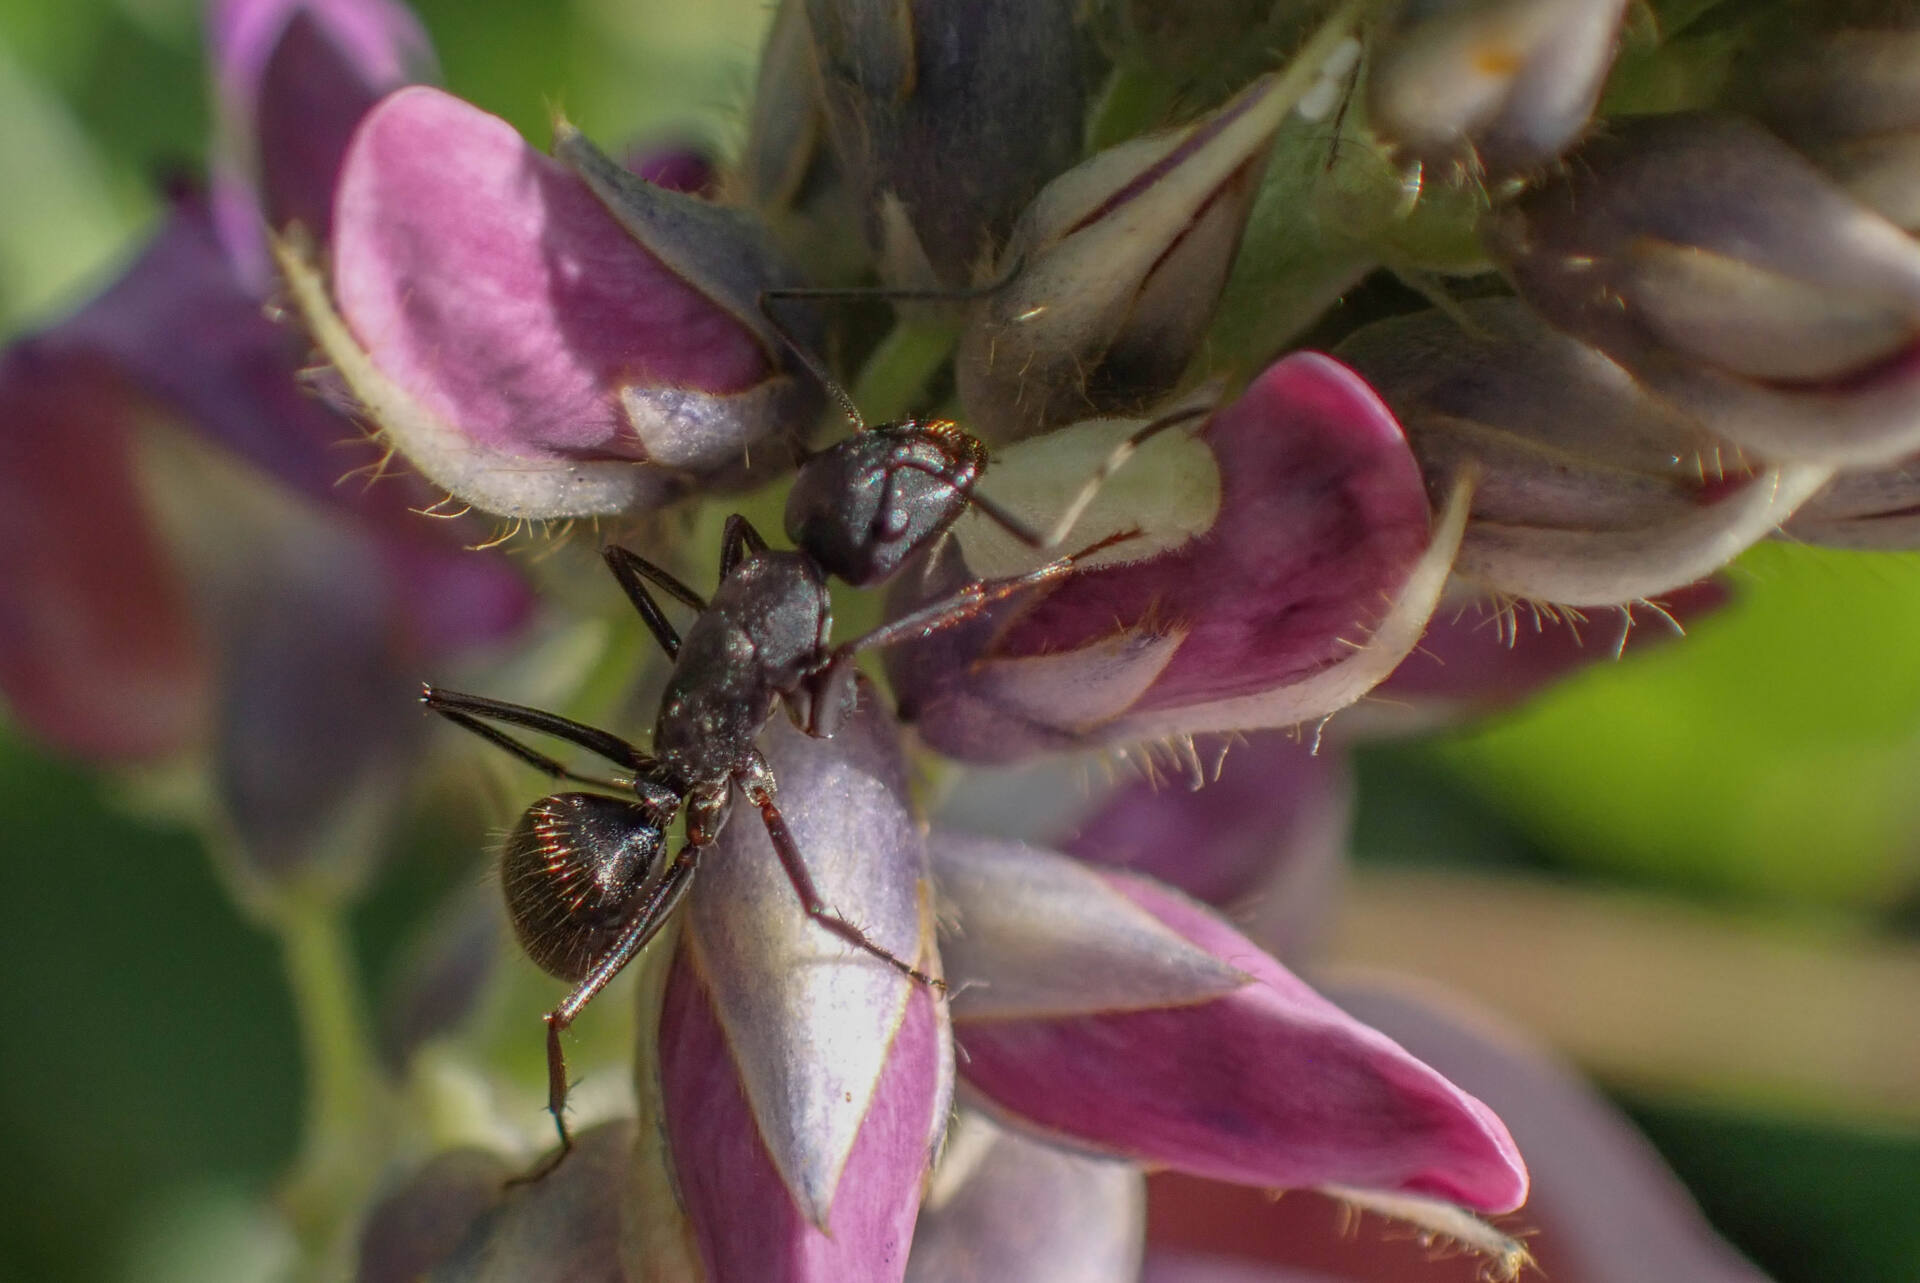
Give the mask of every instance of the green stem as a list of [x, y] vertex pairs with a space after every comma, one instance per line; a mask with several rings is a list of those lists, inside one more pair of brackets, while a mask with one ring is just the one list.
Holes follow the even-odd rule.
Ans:
[[873, 423], [897, 420], [907, 414], [921, 397], [928, 382], [949, 356], [956, 338], [957, 323], [950, 320], [933, 320], [910, 315], [903, 317], [875, 350], [860, 373], [853, 391], [854, 399]]
[[283, 1205], [303, 1249], [303, 1257], [315, 1277], [324, 1277], [344, 1247], [344, 1234], [370, 1194], [383, 1161], [391, 1151], [389, 1090], [375, 1058], [370, 1028], [360, 1000], [357, 968], [346, 932], [343, 909], [329, 899], [290, 893], [278, 899], [265, 916], [280, 940], [308, 1074], [304, 1150], [283, 1189]]

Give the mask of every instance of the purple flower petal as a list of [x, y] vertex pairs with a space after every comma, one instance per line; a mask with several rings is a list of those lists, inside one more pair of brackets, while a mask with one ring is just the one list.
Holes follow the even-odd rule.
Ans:
[[[1354, 372], [1325, 356], [1301, 352], [1278, 362], [1208, 422], [1200, 437], [1219, 469], [1220, 503], [1211, 528], [1197, 538], [1130, 563], [1124, 542], [1106, 553], [1122, 563], [1077, 572], [1041, 600], [1017, 599], [978, 627], [954, 629], [891, 657], [903, 711], [941, 751], [976, 760], [1001, 760], [1036, 751], [1203, 732], [1291, 725], [1342, 708], [1387, 674], [1416, 638], [1443, 583], [1456, 535], [1429, 541], [1429, 512], [1420, 472], [1392, 416]], [[929, 593], [952, 585], [952, 567], [928, 585]]]
[[107, 761], [156, 757], [185, 747], [203, 734], [211, 664], [182, 583], [161, 546], [136, 480], [130, 450], [133, 420], [143, 407], [122, 384], [109, 362], [47, 353], [31, 342], [0, 355], [0, 683], [13, 714], [30, 732], [66, 752]]
[[[996, 979], [990, 970], [978, 978], [954, 962], [956, 1036], [964, 1082], [1003, 1114], [1077, 1145], [1215, 1178], [1279, 1188], [1336, 1184], [1431, 1195], [1481, 1209], [1507, 1210], [1524, 1200], [1528, 1180], [1507, 1131], [1490, 1111], [1382, 1035], [1347, 1016], [1206, 910], [1144, 879], [1110, 873], [1101, 875], [1115, 891], [1193, 944], [1253, 978], [1222, 997], [1167, 1007], [1022, 1018], [973, 1018], [967, 1008], [969, 981]], [[942, 886], [966, 897], [952, 906], [959, 934], [990, 929], [1013, 896], [993, 893], [989, 879], [976, 876], [972, 887], [949, 872], [957, 851], [937, 845]], [[1031, 861], [1065, 860], [1028, 850]], [[992, 969], [997, 959], [983, 955], [975, 965]]]
[[1139, 1170], [1127, 1164], [1073, 1154], [1000, 1129], [976, 1112], [960, 1115], [919, 1215], [907, 1276], [908, 1283], [1107, 1283], [1132, 1279], [1139, 1269], [1145, 1217], [1144, 1182]]
[[1061, 847], [1085, 861], [1156, 879], [1209, 904], [1225, 908], [1248, 935], [1284, 960], [1301, 960], [1313, 954], [1332, 919], [1334, 903], [1343, 874], [1351, 820], [1352, 788], [1345, 754], [1332, 748], [1317, 752], [1309, 739], [1285, 733], [1267, 733], [1226, 749], [1204, 787], [1188, 788], [1142, 780], [1122, 786]]
[[263, 229], [297, 221], [324, 240], [330, 232], [334, 189], [351, 131], [366, 111], [388, 91], [431, 74], [434, 59], [425, 33], [406, 6], [386, 0], [222, 0], [209, 16], [208, 39], [219, 113], [218, 187], [222, 194], [221, 237], [241, 277], [256, 291], [269, 279]]
[[1502, 607], [1479, 598], [1439, 607], [1414, 654], [1373, 692], [1373, 698], [1351, 718], [1371, 731], [1421, 730], [1462, 717], [1482, 716], [1527, 699], [1549, 685], [1593, 665], [1648, 651], [1680, 637], [1693, 623], [1723, 609], [1734, 597], [1724, 580], [1705, 580], [1661, 596], [1652, 606], [1642, 603], [1584, 617], [1575, 612], [1535, 611], [1521, 604]]
[[1542, 1231], [1534, 1246], [1547, 1277], [1568, 1277], [1586, 1283], [1764, 1283], [1764, 1277], [1713, 1234], [1689, 1196], [1652, 1149], [1600, 1095], [1509, 1028], [1500, 1027], [1486, 1015], [1376, 984], [1348, 983], [1334, 987], [1343, 1005], [1384, 1029], [1495, 1105], [1532, 1157], [1535, 1190], [1526, 1212]]
[[431, 479], [478, 506], [510, 516], [582, 515], [660, 503], [685, 487], [691, 476], [737, 465], [747, 447], [783, 423], [796, 387], [755, 331], [640, 245], [578, 176], [529, 148], [506, 123], [439, 91], [415, 87], [385, 99], [363, 122], [345, 161], [336, 208], [335, 289], [354, 339], [333, 333], [326, 305], [293, 264], [282, 263], [317, 339], [397, 446]]

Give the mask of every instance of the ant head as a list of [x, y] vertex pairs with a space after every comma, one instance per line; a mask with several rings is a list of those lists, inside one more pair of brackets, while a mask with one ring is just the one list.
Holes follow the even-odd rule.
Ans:
[[526, 953], [544, 970], [562, 980], [581, 981], [616, 940], [647, 877], [658, 862], [665, 843], [664, 833], [647, 809], [636, 802], [594, 794], [570, 793], [547, 796], [530, 806], [510, 836], [502, 855], [502, 885], [515, 932]]
[[952, 524], [964, 510], [987, 455], [981, 443], [949, 422], [907, 420], [862, 431], [809, 458], [800, 469], [788, 499], [784, 522], [788, 538], [832, 575], [860, 587], [882, 582]]

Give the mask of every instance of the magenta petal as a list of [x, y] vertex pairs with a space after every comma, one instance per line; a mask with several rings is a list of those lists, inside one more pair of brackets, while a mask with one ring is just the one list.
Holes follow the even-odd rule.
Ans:
[[1111, 884], [1178, 933], [1256, 979], [1222, 998], [1179, 1007], [1034, 1020], [962, 1021], [956, 1029], [962, 1079], [1001, 1111], [1047, 1133], [1143, 1162], [1223, 1180], [1277, 1187], [1344, 1185], [1429, 1195], [1487, 1211], [1511, 1210], [1526, 1198], [1527, 1174], [1509, 1135], [1491, 1111], [1379, 1033], [1343, 1013], [1209, 912], [1145, 880], [1109, 873]]
[[729, 413], [726, 399], [763, 388], [775, 369], [753, 332], [667, 268], [630, 236], [577, 176], [527, 146], [507, 123], [437, 90], [415, 87], [390, 96], [367, 117], [348, 152], [336, 206], [335, 283], [341, 312], [379, 369], [430, 414], [480, 447], [531, 459], [650, 460], [678, 469], [708, 469], [731, 463], [768, 426], [758, 415]]
[[1601, 1283], [1764, 1283], [1764, 1276], [1713, 1234], [1688, 1194], [1650, 1146], [1612, 1106], [1574, 1074], [1489, 1017], [1432, 995], [1415, 996], [1379, 985], [1353, 983], [1339, 986], [1341, 1001], [1384, 1028], [1497, 1106], [1533, 1157], [1535, 1187], [1526, 1215], [1542, 1230], [1536, 1246], [1545, 1274]]
[[187, 746], [204, 731], [209, 659], [191, 615], [184, 586], [158, 541], [134, 478], [130, 425], [138, 409], [106, 361], [50, 357], [27, 343], [0, 356], [0, 684], [13, 714], [32, 733], [64, 751], [106, 760], [156, 757]]
[[[994, 761], [1030, 751], [1188, 731], [1249, 728], [1242, 707], [1209, 726], [1208, 707], [1285, 688], [1351, 657], [1395, 598], [1429, 540], [1429, 503], [1418, 466], [1392, 414], [1355, 373], [1327, 356], [1300, 352], [1273, 365], [1209, 422], [1201, 437], [1217, 459], [1222, 501], [1212, 529], [1196, 539], [1146, 560], [1077, 573], [1001, 631], [983, 658], [983, 632], [954, 631], [900, 656], [894, 670], [904, 703], [930, 743], [954, 755]], [[1044, 666], [1045, 680], [1014, 680], [1019, 669]]]
[[916, 986], [857, 1138], [846, 1161], [824, 1230], [799, 1209], [776, 1172], [741, 1085], [731, 1047], [685, 950], [675, 960], [661, 1023], [661, 1072], [670, 1149], [682, 1204], [710, 1279], [808, 1283], [895, 1283], [903, 1277], [926, 1170], [940, 1074], [936, 1061], [945, 1051], [931, 993]]

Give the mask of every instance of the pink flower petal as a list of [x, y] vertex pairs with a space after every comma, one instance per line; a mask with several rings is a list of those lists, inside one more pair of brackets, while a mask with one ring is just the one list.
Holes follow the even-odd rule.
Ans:
[[[1429, 541], [1429, 509], [1420, 471], [1394, 418], [1358, 376], [1329, 357], [1301, 352], [1276, 363], [1206, 425], [1202, 438], [1217, 458], [1222, 490], [1218, 518], [1206, 535], [1139, 562], [1096, 568], [1072, 576], [1042, 600], [1012, 602], [988, 627], [952, 630], [895, 656], [892, 667], [904, 711], [932, 744], [951, 754], [978, 760], [1002, 760], [1034, 751], [1175, 733], [1289, 724], [1333, 709], [1303, 710], [1278, 700], [1266, 715], [1254, 703], [1349, 661], [1389, 609]], [[1010, 680], [1023, 665], [1045, 665], [1045, 680]], [[1335, 708], [1358, 695], [1343, 692]]]
[[1764, 1276], [1719, 1239], [1705, 1222], [1691, 1198], [1645, 1140], [1598, 1093], [1519, 1034], [1448, 995], [1417, 995], [1404, 987], [1355, 982], [1335, 986], [1342, 1003], [1387, 1030], [1497, 1106], [1531, 1156], [1536, 1186], [1524, 1216], [1542, 1232], [1529, 1242], [1548, 1277], [1576, 1283], [1764, 1283]]
[[679, 484], [677, 470], [707, 470], [736, 463], [747, 446], [775, 426], [778, 396], [791, 388], [753, 331], [642, 248], [577, 176], [527, 146], [507, 123], [438, 91], [416, 87], [390, 96], [364, 120], [345, 162], [336, 209], [335, 284], [341, 312], [378, 369], [429, 414], [476, 448], [528, 460], [649, 460], [664, 466], [654, 487], [661, 498]]
[[[1480, 1209], [1505, 1210], [1524, 1201], [1526, 1172], [1504, 1127], [1492, 1112], [1379, 1033], [1347, 1016], [1209, 912], [1143, 879], [1107, 873], [1111, 885], [1180, 935], [1255, 979], [1223, 997], [1176, 1007], [1038, 1019], [972, 1020], [956, 1010], [961, 1077], [1000, 1112], [1080, 1145], [1218, 1179], [1280, 1188], [1337, 1184], [1430, 1195]], [[980, 900], [970, 910], [990, 913], [991, 900]], [[969, 979], [955, 968], [957, 987]]]

